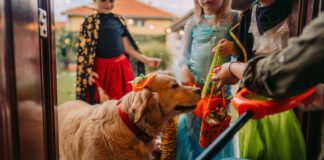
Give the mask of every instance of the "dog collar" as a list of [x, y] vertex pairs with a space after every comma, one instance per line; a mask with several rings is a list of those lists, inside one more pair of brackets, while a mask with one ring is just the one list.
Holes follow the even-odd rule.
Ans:
[[153, 137], [149, 135], [144, 131], [135, 125], [130, 119], [127, 114], [123, 111], [122, 111], [121, 107], [122, 105], [120, 102], [117, 106], [118, 113], [120, 118], [121, 118], [123, 122], [131, 131], [135, 136], [145, 143], [148, 143], [152, 141]]

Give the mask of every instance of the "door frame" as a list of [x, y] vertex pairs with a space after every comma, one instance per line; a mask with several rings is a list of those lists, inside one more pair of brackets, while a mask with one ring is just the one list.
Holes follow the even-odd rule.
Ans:
[[45, 152], [46, 159], [50, 160], [59, 159], [58, 140], [58, 134], [57, 111], [57, 97], [56, 66], [56, 58], [55, 43], [54, 8], [54, 0], [39, 0], [39, 7], [47, 12], [47, 23], [48, 37], [44, 39], [45, 38], [40, 38], [40, 50], [42, 58], [41, 57], [41, 62], [43, 70], [42, 75], [43, 81], [42, 79], [44, 90], [43, 103], [44, 109], [43, 107], [44, 127]]
[[[320, 153], [321, 147], [321, 130], [323, 123], [323, 119], [324, 111], [314, 111], [308, 112], [300, 111], [296, 110], [296, 114], [301, 124], [301, 129], [302, 129], [305, 140], [307, 156], [307, 159], [317, 159]], [[291, 33], [292, 36], [297, 36], [301, 34], [305, 26], [315, 18], [318, 16], [321, 11], [324, 11], [324, 0], [293, 0], [294, 5], [292, 14]]]
[[[0, 105], [0, 159], [7, 160], [26, 159], [21, 155], [22, 151], [21, 146], [23, 140], [19, 134], [25, 132], [18, 127], [22, 121], [18, 116], [19, 89], [17, 86], [16, 67], [15, 56], [20, 55], [16, 53], [17, 45], [15, 41], [22, 35], [17, 35], [14, 30], [17, 30], [17, 26], [22, 24], [16, 24], [16, 19], [22, 17], [16, 17], [23, 15], [15, 14], [17, 10], [17, 7], [23, 7], [19, 4], [20, 0], [4, 0], [0, 2], [0, 31], [2, 35], [0, 35], [0, 46], [2, 46], [0, 50]], [[58, 148], [57, 123], [57, 104], [56, 81], [56, 64], [55, 43], [54, 12], [54, 0], [39, 0], [32, 4], [32, 10], [35, 16], [39, 14], [35, 9], [41, 8], [47, 12], [47, 24], [48, 38], [39, 38], [39, 42], [34, 42], [39, 44], [38, 52], [36, 47], [36, 53], [32, 53], [39, 61], [35, 62], [40, 68], [40, 80], [38, 80], [41, 84], [40, 90], [42, 94], [39, 100], [42, 111], [41, 115], [42, 123], [43, 137], [36, 137], [43, 140], [43, 159], [54, 160], [58, 160], [59, 158]], [[31, 27], [32, 27], [33, 33], [38, 33], [39, 23], [34, 21]], [[39, 16], [34, 18], [38, 20]], [[18, 65], [22, 66], [25, 64], [18, 64]]]

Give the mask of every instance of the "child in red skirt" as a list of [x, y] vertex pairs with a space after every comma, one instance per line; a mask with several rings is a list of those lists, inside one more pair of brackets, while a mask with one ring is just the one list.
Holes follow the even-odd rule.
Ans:
[[[81, 30], [79, 36], [78, 57], [77, 64], [78, 62], [76, 95], [77, 99], [83, 100], [90, 103], [90, 91], [90, 86], [92, 86], [96, 80], [103, 89], [110, 99], [119, 99], [132, 90], [131, 84], [128, 82], [133, 80], [134, 77], [131, 65], [128, 59], [124, 53], [126, 53], [135, 59], [151, 67], [159, 67], [161, 60], [157, 58], [146, 57], [137, 50], [138, 49], [127, 28], [124, 20], [122, 17], [111, 12], [115, 4], [115, 0], [94, 0], [98, 13], [96, 13], [87, 17], [81, 26]], [[99, 103], [99, 95], [97, 91], [95, 91], [95, 103]]]

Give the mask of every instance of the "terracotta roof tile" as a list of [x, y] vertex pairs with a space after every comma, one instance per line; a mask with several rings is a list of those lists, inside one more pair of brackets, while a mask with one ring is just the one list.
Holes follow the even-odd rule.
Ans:
[[56, 20], [55, 25], [57, 28], [61, 28], [66, 26], [66, 22], [61, 21], [57, 21]]
[[91, 8], [84, 6], [79, 6], [81, 7], [73, 8], [69, 9], [62, 12], [62, 14], [67, 15], [76, 15], [74, 14], [81, 15], [86, 15], [90, 14], [94, 12]]
[[[176, 17], [172, 14], [167, 12], [143, 3], [136, 0], [120, 0], [116, 1], [115, 7], [113, 10], [114, 13], [120, 14], [127, 17], [146, 17], [165, 18], [174, 18]], [[75, 8], [69, 9], [63, 12], [63, 14], [70, 15], [88, 15], [93, 13], [94, 11], [88, 6], [82, 6]]]

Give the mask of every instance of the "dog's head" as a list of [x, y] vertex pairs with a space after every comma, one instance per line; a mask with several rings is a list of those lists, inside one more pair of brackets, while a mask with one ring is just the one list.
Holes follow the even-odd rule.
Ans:
[[196, 106], [196, 104], [200, 98], [200, 94], [201, 90], [197, 88], [185, 86], [183, 86], [177, 83], [176, 79], [174, 74], [170, 72], [163, 72], [159, 71], [161, 72], [157, 72], [157, 74], [151, 85], [148, 88], [149, 90], [158, 94], [160, 108], [161, 108], [166, 117], [171, 118], [182, 113], [188, 112], [194, 110]]
[[193, 87], [183, 86], [177, 83], [176, 79], [173, 73], [169, 72], [157, 72], [156, 76], [149, 87], [147, 87], [140, 91], [135, 92], [131, 92], [128, 96], [128, 104], [132, 109], [131, 113], [135, 116], [135, 122], [139, 120], [142, 115], [151, 112], [161, 113], [164, 118], [170, 119], [179, 114], [189, 112], [195, 109], [196, 105], [200, 98], [200, 94], [201, 90], [197, 88]]
[[200, 89], [192, 87], [188, 87], [178, 84], [176, 80], [174, 75], [169, 72], [158, 72], [151, 85], [150, 86], [139, 91], [129, 93], [123, 97], [123, 108], [128, 114], [134, 123], [143, 128], [151, 135], [155, 135], [159, 133], [170, 119], [182, 113], [189, 112], [195, 109], [197, 103], [200, 98]]
[[163, 128], [163, 124], [166, 124], [167, 120], [168, 120], [182, 113], [189, 112], [195, 109], [197, 103], [200, 98], [200, 89], [192, 87], [183, 86], [177, 83], [175, 76], [169, 72], [158, 72], [155, 78], [150, 86], [139, 91], [131, 92], [124, 97], [124, 110], [128, 112], [129, 115], [133, 122], [150, 132], [159, 131]]

